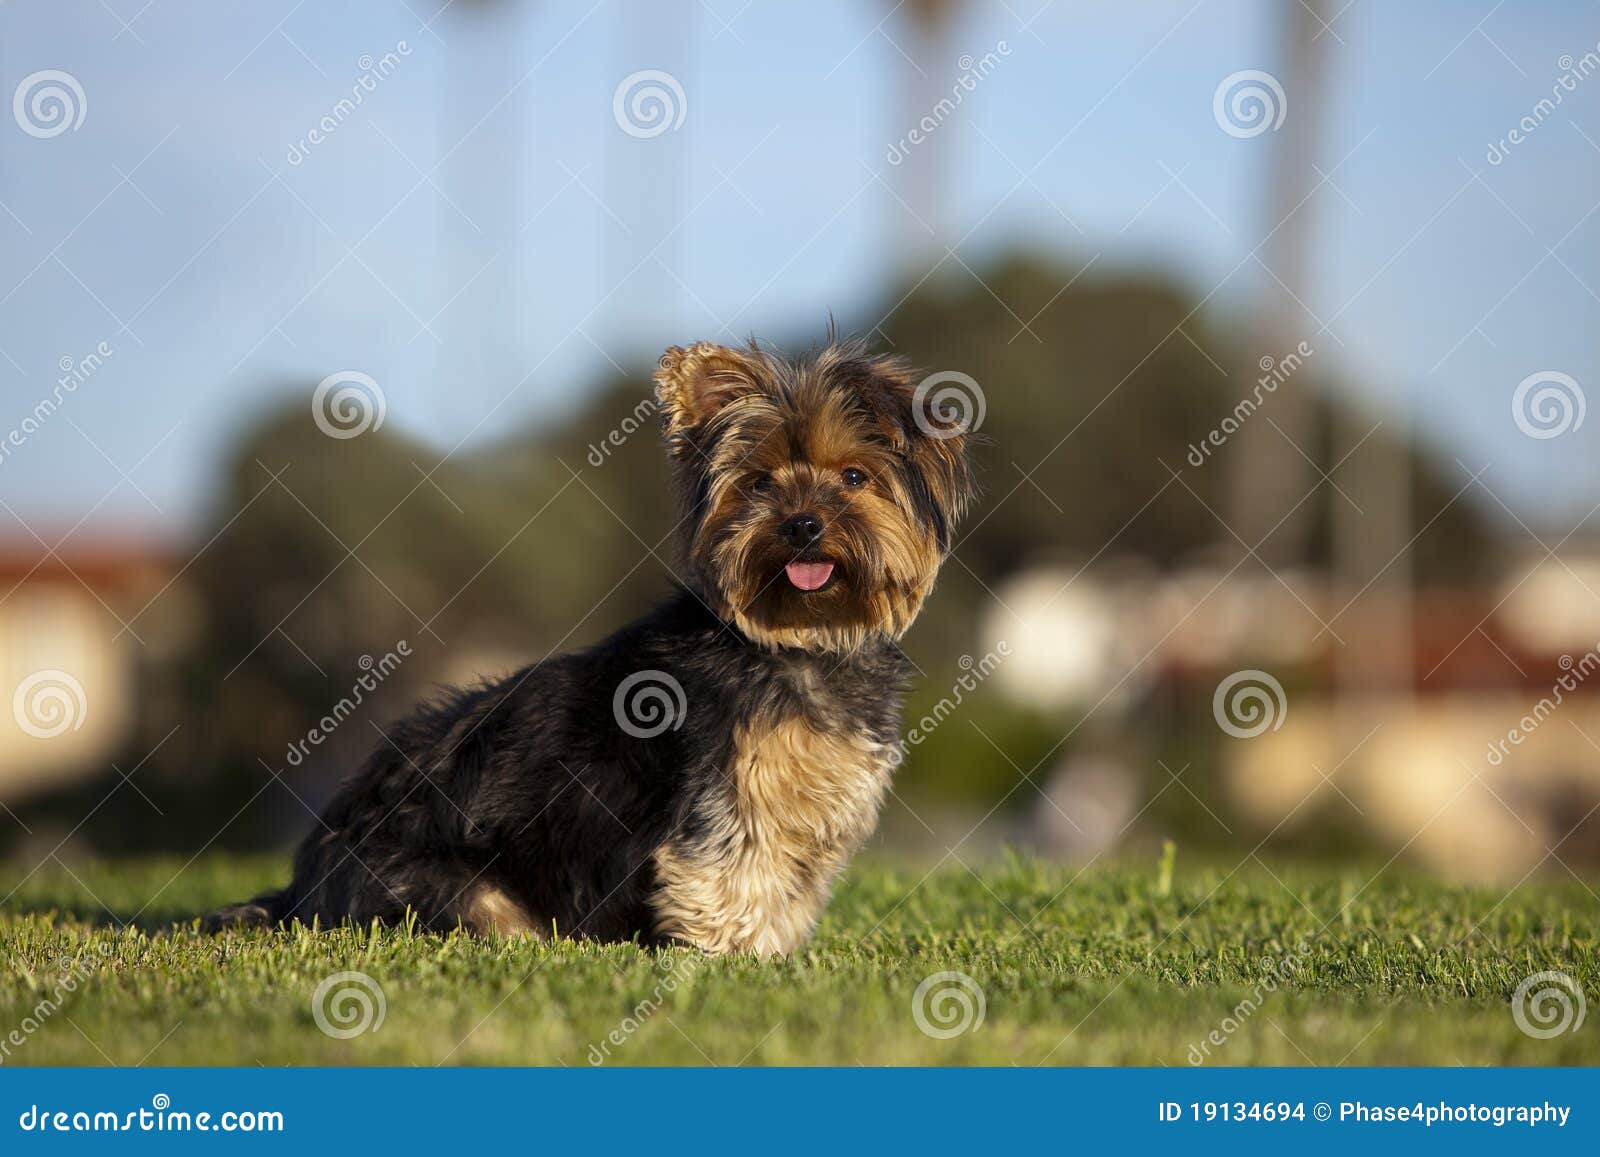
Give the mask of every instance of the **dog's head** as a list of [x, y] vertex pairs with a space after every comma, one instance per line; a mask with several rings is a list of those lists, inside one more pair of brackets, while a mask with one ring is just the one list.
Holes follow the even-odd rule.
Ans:
[[953, 530], [974, 492], [963, 425], [941, 419], [904, 366], [894, 359], [870, 356], [858, 345], [832, 345], [809, 361], [791, 363], [754, 346], [741, 350], [701, 343], [667, 350], [655, 375], [669, 453], [683, 503], [682, 519], [690, 581], [713, 608], [761, 645], [835, 651], [852, 649], [874, 634], [896, 638], [909, 627], [933, 584]]

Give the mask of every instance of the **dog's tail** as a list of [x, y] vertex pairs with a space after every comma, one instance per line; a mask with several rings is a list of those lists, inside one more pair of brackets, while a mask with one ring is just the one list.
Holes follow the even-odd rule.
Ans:
[[263, 893], [250, 900], [220, 908], [202, 918], [200, 928], [203, 933], [214, 934], [229, 928], [272, 928], [284, 921], [290, 910], [289, 894], [287, 889]]

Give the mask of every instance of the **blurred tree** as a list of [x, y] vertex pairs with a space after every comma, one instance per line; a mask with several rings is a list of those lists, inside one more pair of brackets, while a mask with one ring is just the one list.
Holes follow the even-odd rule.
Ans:
[[[167, 814], [159, 825], [129, 818], [146, 805], [122, 791], [83, 828], [100, 845], [196, 848], [237, 812], [217, 844], [254, 847], [288, 841], [382, 735], [376, 730], [439, 682], [465, 682], [595, 640], [663, 595], [679, 562], [647, 368], [608, 380], [570, 420], [448, 457], [385, 426], [345, 440], [323, 434], [305, 403], [268, 415], [240, 438], [219, 481], [215, 508], [182, 584], [198, 609], [194, 642], [182, 659], [148, 672], [150, 710], [120, 766], [130, 768], [169, 734], [137, 779]], [[1233, 541], [1219, 519], [1226, 487], [1223, 462], [1189, 462], [1189, 449], [1232, 412], [1236, 390], [1217, 365], [1236, 364], [1237, 340], [1172, 282], [1148, 275], [1082, 276], [1037, 257], [1012, 257], [980, 271], [984, 283], [937, 280], [887, 298], [901, 303], [878, 323], [893, 347], [927, 369], [968, 372], [987, 396], [978, 461], [986, 492], [958, 537], [957, 553], [905, 647], [925, 674], [910, 705], [917, 715], [951, 687], [959, 655], [980, 652], [977, 624], [995, 586], [1032, 563], [1133, 555], [1170, 570]], [[1431, 451], [1391, 445], [1415, 476], [1415, 524], [1431, 523], [1412, 551], [1418, 582], [1465, 581], [1484, 564], [1487, 530], [1474, 506], [1446, 501], [1456, 490]], [[916, 750], [915, 790], [992, 804], [994, 784], [1016, 782], [1007, 758], [960, 726], [947, 726]], [[406, 639], [413, 656], [297, 767], [285, 754], [356, 685], [363, 655], [379, 658]], [[1025, 768], [1048, 751], [1064, 729], [1057, 722], [1016, 718], [983, 687], [972, 700], [988, 734], [1017, 737], [1009, 758]], [[1332, 490], [1324, 483], [1309, 497], [1313, 562], [1327, 566]], [[1327, 417], [1340, 395], [1319, 390], [1317, 431], [1305, 451], [1323, 470], [1333, 461]], [[109, 777], [38, 810], [79, 817], [117, 781]]]
[[[1237, 363], [1238, 339], [1203, 314], [1190, 318], [1194, 303], [1177, 285], [1146, 275], [1083, 277], [1064, 290], [1074, 273], [1035, 258], [1013, 258], [983, 272], [983, 284], [960, 288], [930, 284], [912, 293], [881, 327], [892, 343], [930, 370], [960, 369], [977, 379], [986, 397], [985, 444], [977, 452], [986, 493], [960, 537], [962, 562], [989, 583], [1029, 562], [1059, 557], [1086, 559], [1107, 547], [1171, 567], [1218, 543], [1238, 548], [1223, 522], [1231, 440], [1195, 466], [1190, 451], [1235, 411], [1236, 387], [1218, 366]], [[1482, 570], [1487, 531], [1474, 507], [1451, 504], [1416, 545], [1419, 581], [1461, 580]], [[1291, 504], [1303, 496], [1311, 532], [1305, 554], [1312, 565], [1326, 568], [1330, 559], [1330, 494], [1327, 483], [1289, 495], [1285, 479], [1266, 477], [1259, 483]], [[1443, 510], [1457, 488], [1429, 449], [1400, 446], [1400, 456], [1416, 460], [1418, 483], [1414, 503], [1419, 525]], [[1339, 404], [1308, 367], [1303, 384], [1317, 415], [1304, 452], [1322, 470], [1333, 464], [1327, 416]], [[1270, 395], [1245, 428], [1274, 415], [1278, 396]], [[1386, 445], [1382, 429], [1366, 444]], [[1015, 318], [1034, 318], [1024, 330]]]

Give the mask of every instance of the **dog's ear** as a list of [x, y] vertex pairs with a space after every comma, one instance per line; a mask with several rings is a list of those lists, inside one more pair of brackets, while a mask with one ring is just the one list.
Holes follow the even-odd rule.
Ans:
[[856, 390], [881, 435], [912, 470], [915, 487], [924, 493], [920, 496], [937, 507], [942, 539], [952, 524], [963, 516], [977, 489], [969, 455], [970, 443], [979, 438], [973, 431], [982, 418], [985, 403], [981, 389], [968, 375], [939, 373], [920, 378], [898, 357], [865, 358], [855, 375]]
[[757, 365], [748, 354], [709, 342], [699, 342], [686, 347], [670, 347], [661, 357], [654, 377], [657, 398], [662, 410], [665, 432], [669, 439], [700, 427], [736, 398], [758, 391]]

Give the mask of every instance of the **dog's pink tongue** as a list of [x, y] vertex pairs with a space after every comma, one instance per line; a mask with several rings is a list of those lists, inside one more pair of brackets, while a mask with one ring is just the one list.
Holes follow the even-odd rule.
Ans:
[[789, 579], [794, 586], [803, 591], [814, 591], [823, 586], [829, 579], [834, 569], [834, 562], [805, 562], [797, 561], [787, 564], [786, 572]]

